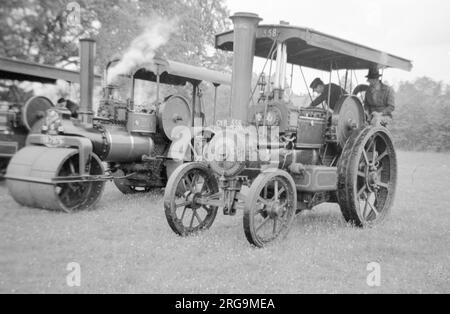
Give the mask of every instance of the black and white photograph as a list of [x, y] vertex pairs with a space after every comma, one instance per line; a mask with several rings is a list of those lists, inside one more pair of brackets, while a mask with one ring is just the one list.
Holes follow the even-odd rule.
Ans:
[[300, 0], [4, 0], [0, 5], [0, 294], [150, 294], [161, 309], [175, 312], [284, 311], [293, 296], [307, 294], [449, 294], [450, 286], [450, 2], [442, 0]]

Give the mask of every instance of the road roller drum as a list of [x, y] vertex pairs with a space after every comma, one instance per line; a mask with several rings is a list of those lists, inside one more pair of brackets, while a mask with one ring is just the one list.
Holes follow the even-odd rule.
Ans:
[[[50, 148], [43, 146], [27, 146], [16, 154], [12, 159], [8, 167], [7, 185], [11, 195], [20, 204], [26, 206], [58, 211], [72, 212], [85, 209], [94, 205], [100, 198], [103, 192], [105, 182], [91, 180], [84, 182], [81, 180], [75, 180], [72, 182], [63, 181], [65, 182], [58, 181], [58, 178], [80, 177], [78, 149], [68, 148]], [[89, 159], [89, 175], [103, 175], [104, 171], [103, 166], [97, 156], [93, 154]]]

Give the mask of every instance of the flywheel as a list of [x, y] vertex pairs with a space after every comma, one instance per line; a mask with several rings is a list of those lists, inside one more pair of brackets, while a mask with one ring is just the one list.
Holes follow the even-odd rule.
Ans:
[[341, 98], [336, 105], [332, 119], [332, 123], [336, 133], [336, 138], [340, 146], [344, 147], [348, 139], [354, 130], [360, 129], [364, 126], [365, 122], [365, 115], [362, 103], [357, 97], [353, 96], [347, 96]]
[[48, 98], [41, 96], [36, 96], [29, 99], [25, 104], [22, 109], [22, 123], [28, 130], [32, 130], [34, 124], [45, 116], [47, 110], [55, 106], [53, 104]]

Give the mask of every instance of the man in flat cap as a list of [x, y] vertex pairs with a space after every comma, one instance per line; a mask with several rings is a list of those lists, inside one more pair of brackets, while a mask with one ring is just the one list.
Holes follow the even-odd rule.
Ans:
[[346, 94], [345, 90], [339, 86], [333, 83], [325, 85], [320, 78], [315, 78], [309, 87], [314, 91], [320, 95], [310, 104], [310, 107], [315, 107], [319, 105], [324, 102], [328, 102], [328, 97], [330, 89], [331, 89], [329, 108], [334, 110], [335, 106], [337, 102], [341, 96]]
[[369, 113], [369, 118], [372, 125], [376, 126], [381, 125], [387, 127], [392, 121], [392, 113], [395, 109], [395, 92], [391, 87], [384, 84], [380, 79], [381, 75], [377, 68], [371, 68], [367, 76], [366, 77], [369, 84], [369, 88], [366, 92], [364, 103], [366, 111]]

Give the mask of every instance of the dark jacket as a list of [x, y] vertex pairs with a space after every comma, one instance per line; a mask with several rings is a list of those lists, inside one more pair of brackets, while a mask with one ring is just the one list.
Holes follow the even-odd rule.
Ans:
[[395, 109], [395, 93], [393, 89], [385, 84], [381, 83], [380, 88], [376, 89], [371, 87], [367, 90], [364, 103], [366, 109], [370, 114], [374, 112], [380, 112], [384, 115], [392, 117], [392, 113]]
[[[340, 98], [341, 96], [346, 94], [345, 90], [343, 89], [339, 86], [333, 83], [331, 83], [331, 89], [330, 102], [329, 106], [333, 111], [337, 102]], [[319, 96], [311, 103], [310, 107], [315, 107], [319, 105], [323, 102], [327, 102], [328, 101], [328, 97], [329, 89], [330, 84], [326, 84], [323, 93]]]

